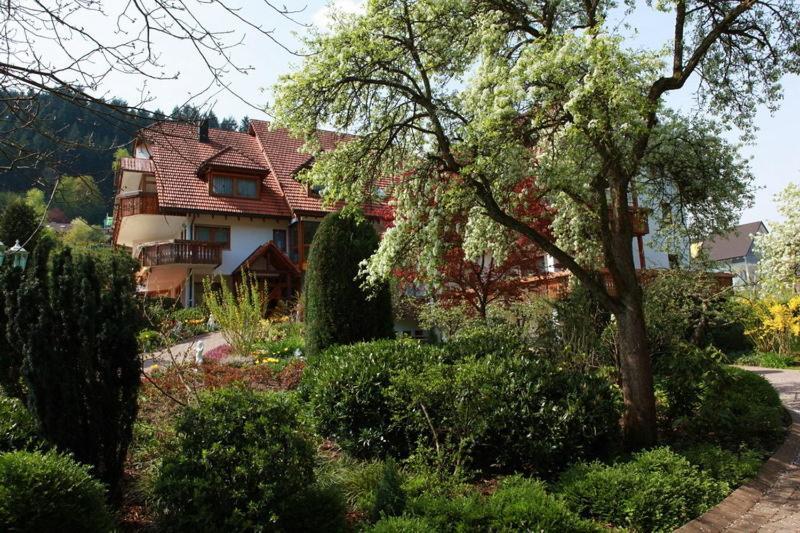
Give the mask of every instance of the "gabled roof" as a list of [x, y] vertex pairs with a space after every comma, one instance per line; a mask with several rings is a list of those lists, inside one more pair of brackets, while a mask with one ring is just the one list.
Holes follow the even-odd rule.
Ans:
[[[148, 144], [155, 170], [159, 203], [159, 207], [166, 210], [211, 212], [282, 217], [290, 217], [291, 213], [276, 178], [268, 170], [268, 164], [257, 140], [251, 135], [217, 129], [209, 129], [209, 142], [200, 142], [198, 134], [198, 127], [190, 124], [171, 122], [161, 122], [144, 129], [141, 134]], [[229, 166], [251, 172], [261, 177], [261, 193], [258, 199], [219, 197], [210, 195], [207, 182], [198, 177], [198, 171], [208, 160], [219, 166]]]
[[754, 240], [752, 235], [766, 232], [766, 229], [761, 221], [757, 221], [737, 226], [737, 227], [727, 234], [716, 237], [708, 241], [703, 242], [702, 249], [708, 254], [709, 258], [715, 261], [726, 261], [746, 256], [751, 250]]
[[301, 276], [299, 268], [291, 261], [289, 257], [276, 246], [273, 241], [270, 241], [260, 246], [254, 251], [239, 265], [232, 272], [244, 271], [249, 270], [252, 264], [259, 258], [263, 256], [269, 256], [283, 267], [283, 270], [296, 276]]
[[[147, 143], [155, 173], [160, 208], [167, 210], [212, 212], [277, 217], [290, 217], [295, 214], [320, 215], [339, 209], [341, 204], [330, 208], [323, 207], [321, 198], [309, 194], [306, 186], [295, 179], [298, 171], [314, 161], [310, 154], [300, 152], [303, 142], [293, 137], [284, 129], [272, 130], [266, 121], [252, 120], [249, 132], [245, 133], [209, 128], [208, 142], [199, 141], [198, 126], [186, 123], [160, 122], [142, 130], [140, 138]], [[262, 176], [261, 198], [256, 199], [217, 197], [209, 194], [208, 184], [200, 175], [204, 170], [217, 168]], [[324, 150], [332, 150], [338, 143], [354, 138], [349, 135], [319, 130], [320, 142]], [[385, 217], [389, 211], [387, 203], [370, 203], [363, 208], [368, 216]]]

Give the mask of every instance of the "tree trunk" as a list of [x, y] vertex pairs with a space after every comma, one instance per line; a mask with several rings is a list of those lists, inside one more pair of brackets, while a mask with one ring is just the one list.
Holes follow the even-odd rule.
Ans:
[[634, 293], [621, 295], [622, 307], [615, 315], [618, 323], [618, 347], [620, 360], [621, 384], [625, 409], [622, 420], [623, 431], [626, 446], [632, 450], [653, 445], [656, 441], [656, 414], [651, 359], [648, 346], [641, 292], [630, 291]]

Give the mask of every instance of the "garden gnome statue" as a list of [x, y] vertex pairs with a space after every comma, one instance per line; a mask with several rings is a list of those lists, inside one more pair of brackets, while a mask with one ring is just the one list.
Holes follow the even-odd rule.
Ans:
[[202, 340], [197, 342], [197, 344], [195, 348], [195, 363], [199, 365], [203, 363], [203, 360], [204, 344]]

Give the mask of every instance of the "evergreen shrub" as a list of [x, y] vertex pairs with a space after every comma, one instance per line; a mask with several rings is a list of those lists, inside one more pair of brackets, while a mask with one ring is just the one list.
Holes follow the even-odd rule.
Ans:
[[711, 475], [703, 472], [684, 458], [667, 448], [659, 448], [634, 455], [632, 460], [611, 465], [599, 463], [581, 464], [574, 466], [562, 475], [558, 488], [570, 508], [584, 517], [636, 531], [661, 532], [671, 531], [705, 512], [724, 498], [731, 489], [727, 482], [714, 480]]
[[390, 291], [387, 283], [370, 290], [363, 288], [358, 278], [361, 262], [370, 257], [378, 247], [378, 236], [371, 223], [365, 219], [332, 212], [326, 216], [320, 224], [315, 234], [309, 255], [303, 290], [305, 321], [306, 351], [312, 357], [331, 345], [342, 345], [394, 336]]
[[55, 531], [96, 533], [106, 533], [113, 530], [112, 518], [106, 506], [106, 498], [104, 485], [88, 474], [88, 467], [80, 465], [68, 456], [51, 451], [46, 453], [18, 451], [0, 454], [0, 531], [46, 532]]
[[[287, 393], [263, 393], [237, 387], [218, 390], [202, 394], [198, 406], [186, 408], [178, 418], [173, 452], [165, 456], [154, 489], [163, 527], [169, 531], [192, 531], [295, 530], [301, 516], [303, 528], [314, 529], [314, 525], [339, 523], [344, 512], [340, 497], [324, 489], [314, 487], [315, 446], [301, 417], [301, 407], [294, 395]], [[313, 514], [307, 510], [316, 509]]]
[[37, 424], [35, 419], [18, 399], [0, 395], [0, 452], [12, 451], [34, 447], [39, 443], [39, 438]]

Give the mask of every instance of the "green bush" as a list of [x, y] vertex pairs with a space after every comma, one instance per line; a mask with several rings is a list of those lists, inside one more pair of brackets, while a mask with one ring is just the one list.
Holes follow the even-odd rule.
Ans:
[[339, 492], [343, 497], [348, 508], [357, 515], [366, 517], [370, 515], [375, 507], [377, 490], [384, 477], [385, 464], [380, 461], [366, 462], [354, 460], [345, 454], [341, 454], [337, 457], [326, 461], [322, 461], [316, 472], [318, 485], [325, 488], [329, 487]]
[[723, 377], [714, 384], [705, 394], [701, 404], [695, 413], [687, 419], [683, 430], [687, 432], [689, 437], [699, 442], [714, 442], [731, 449], [736, 449], [743, 445], [756, 450], [773, 450], [784, 438], [787, 415], [774, 388], [762, 377], [751, 372], [733, 367], [725, 367]]
[[337, 487], [323, 487], [315, 483], [302, 490], [288, 499], [281, 513], [278, 525], [280, 531], [303, 533], [313, 532], [326, 533], [335, 533], [347, 530], [347, 524], [345, 519], [346, 509], [345, 501], [342, 494]]
[[394, 516], [402, 514], [406, 504], [405, 495], [402, 488], [402, 479], [396, 463], [390, 458], [384, 465], [382, 476], [375, 490], [375, 500], [371, 512], [371, 516], [373, 520], [377, 520], [384, 516]]
[[510, 326], [502, 325], [475, 324], [461, 329], [443, 345], [449, 361], [454, 362], [469, 357], [481, 357], [491, 355], [503, 356], [508, 355], [515, 355], [526, 352], [527, 348], [519, 330]]
[[10, 398], [0, 395], [0, 452], [27, 449], [36, 445], [39, 441], [37, 424], [35, 419], [21, 402], [14, 398]]
[[392, 378], [388, 394], [392, 399], [393, 427], [403, 428], [427, 449], [439, 451], [437, 459], [448, 466], [465, 467], [482, 471], [516, 472], [521, 471], [546, 475], [563, 468], [569, 462], [585, 457], [605, 456], [618, 441], [621, 404], [618, 392], [606, 379], [590, 373], [565, 370], [549, 362], [524, 355], [491, 356], [466, 358], [455, 365], [433, 360], [421, 368], [409, 367], [398, 370]]
[[654, 375], [657, 389], [662, 392], [666, 402], [663, 413], [670, 425], [681, 419], [693, 416], [700, 406], [709, 389], [715, 387], [725, 377], [724, 368], [721, 363], [724, 357], [719, 351], [712, 347], [700, 348], [685, 342], [677, 342], [670, 347], [670, 352], [659, 355], [654, 361]]
[[443, 495], [423, 494], [410, 501], [406, 515], [401, 518], [386, 518], [378, 522], [370, 531], [404, 531], [403, 527], [409, 527], [412, 532], [419, 527], [428, 527], [427, 531], [448, 532], [479, 531], [551, 531], [592, 532], [601, 531], [600, 527], [579, 517], [568, 509], [564, 502], [548, 494], [541, 482], [515, 476], [502, 481], [492, 496], [484, 497], [474, 492], [467, 494]]
[[337, 213], [330, 213], [321, 222], [314, 236], [309, 255], [303, 290], [305, 321], [306, 348], [309, 354], [316, 355], [329, 346], [383, 338], [394, 338], [390, 291], [387, 283], [375, 288], [372, 293], [362, 287], [358, 278], [361, 262], [371, 256], [378, 246], [378, 237], [371, 223], [365, 219], [347, 216]]
[[659, 448], [637, 454], [631, 461], [619, 463], [611, 466], [598, 463], [576, 465], [563, 474], [559, 483], [559, 489], [571, 509], [585, 517], [642, 532], [671, 531], [706, 511], [724, 498], [731, 488], [726, 482], [715, 480], [708, 474], [701, 471], [684, 458], [667, 448]]
[[316, 358], [312, 358], [301, 383], [301, 393], [309, 400], [310, 410], [314, 414], [319, 433], [334, 440], [345, 450], [357, 457], [378, 457], [387, 454], [402, 456], [407, 454], [410, 446], [407, 431], [392, 424], [393, 411], [387, 393], [391, 378], [402, 368], [421, 368], [423, 360], [439, 356], [441, 350], [409, 340], [383, 340], [365, 343], [332, 347]]
[[207, 320], [208, 317], [206, 312], [201, 307], [191, 307], [189, 308], [177, 309], [171, 312], [170, 315], [173, 320], [184, 322], [192, 320]]
[[324, 523], [334, 523], [338, 518], [323, 514], [323, 510], [333, 511], [337, 506], [325, 491], [309, 491], [314, 482], [313, 468], [315, 455], [314, 446], [300, 417], [300, 406], [295, 397], [287, 393], [259, 393], [245, 388], [229, 388], [203, 394], [197, 406], [185, 409], [178, 418], [176, 427], [177, 437], [172, 452], [165, 457], [154, 487], [157, 502], [165, 529], [177, 531], [197, 530], [238, 531], [259, 528], [270, 530], [291, 528], [288, 518], [295, 519], [302, 511], [297, 508], [319, 506], [320, 513], [306, 518]]
[[758, 451], [745, 448], [735, 452], [724, 449], [712, 444], [699, 444], [678, 452], [692, 463], [718, 481], [724, 481], [732, 487], [738, 486], [755, 477], [764, 460], [764, 454]]
[[752, 352], [740, 356], [735, 359], [735, 363], [739, 365], [752, 366], [781, 369], [788, 368], [797, 365], [798, 361], [796, 356], [790, 354], [784, 355], [773, 352]]
[[69, 457], [52, 452], [45, 453], [19, 451], [0, 454], [0, 530], [37, 532], [56, 531], [107, 532], [112, 529], [112, 519], [105, 503], [106, 494], [103, 485], [89, 475], [88, 468], [77, 463]]
[[301, 388], [315, 415], [320, 433], [333, 439], [347, 451], [359, 457], [406, 456], [418, 446], [438, 451], [436, 460], [457, 467], [463, 466], [509, 472], [519, 470], [544, 473], [560, 470], [569, 459], [602, 456], [618, 441], [618, 422], [621, 407], [618, 393], [606, 379], [590, 373], [563, 370], [548, 362], [521, 354], [476, 357], [453, 355], [447, 351], [409, 341], [383, 341], [331, 348], [309, 366]]
[[140, 331], [137, 335], [137, 341], [140, 352], [151, 352], [158, 349], [163, 345], [162, 336], [159, 332], [152, 330], [147, 329]]
[[436, 530], [432, 523], [423, 518], [417, 517], [399, 516], [397, 517], [388, 517], [381, 520], [365, 530], [371, 533], [429, 533]]

